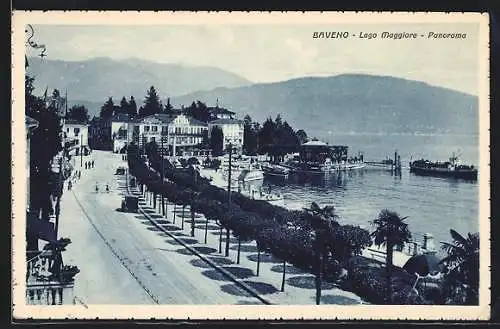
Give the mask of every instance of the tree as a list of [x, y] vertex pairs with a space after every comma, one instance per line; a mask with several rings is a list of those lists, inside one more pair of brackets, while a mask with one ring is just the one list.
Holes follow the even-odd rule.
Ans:
[[308, 137], [305, 131], [301, 129], [299, 129], [296, 133], [296, 135], [301, 145], [307, 142], [308, 141]]
[[133, 96], [131, 96], [130, 99], [128, 109], [128, 113], [131, 118], [137, 116], [137, 105]]
[[244, 119], [244, 130], [243, 145], [243, 149], [246, 155], [255, 155], [257, 154], [258, 146], [258, 137], [257, 132], [255, 129], [250, 116], [246, 115]]
[[75, 105], [70, 108], [66, 117], [67, 119], [71, 119], [82, 123], [88, 123], [89, 119], [88, 110], [85, 106], [81, 105]]
[[392, 286], [391, 282], [393, 262], [393, 252], [395, 246], [403, 248], [405, 243], [411, 242], [411, 232], [409, 231], [408, 224], [403, 221], [408, 217], [401, 218], [398, 213], [384, 209], [379, 214], [377, 218], [371, 223], [377, 228], [370, 234], [374, 239], [374, 243], [379, 246], [381, 245], [386, 246], [386, 261], [387, 283], [387, 291], [389, 302], [392, 302]]
[[120, 102], [119, 109], [118, 107], [117, 113], [128, 114], [129, 112], [129, 106], [130, 106], [126, 98], [124, 97], [123, 96]]
[[453, 298], [457, 296], [463, 286], [465, 289], [465, 304], [470, 305], [478, 305], [479, 281], [479, 237], [478, 233], [473, 234], [468, 233], [467, 238], [461, 235], [453, 229], [449, 229], [453, 240], [452, 243], [442, 242], [442, 248], [448, 255], [439, 262], [445, 265], [448, 271], [445, 275], [445, 282], [447, 293], [451, 298], [453, 303]]
[[170, 115], [173, 113], [173, 107], [170, 102], [170, 98], [171, 97], [167, 98], [167, 104], [166, 104], [164, 109], [164, 113]]
[[[30, 140], [31, 145], [30, 150], [30, 189], [37, 192], [30, 194], [30, 211], [36, 214], [37, 219], [41, 211], [42, 219], [49, 220], [50, 214], [54, 211], [50, 197], [54, 190], [55, 181], [50, 169], [54, 156], [62, 150], [61, 141], [61, 128], [60, 119], [57, 112], [56, 104], [52, 104], [48, 108], [44, 99], [33, 95], [34, 87], [34, 78], [27, 75], [25, 77], [25, 114], [38, 121], [38, 127], [32, 134]], [[58, 91], [54, 91], [54, 95], [58, 96]]]
[[100, 113], [100, 117], [104, 119], [108, 119], [112, 117], [114, 113], [115, 109], [115, 106], [112, 97], [109, 97], [108, 99], [101, 108]]
[[220, 127], [216, 126], [212, 128], [210, 139], [210, 145], [214, 156], [218, 156], [222, 155], [223, 151], [223, 138], [224, 138], [222, 129]]
[[163, 112], [162, 111], [162, 106], [160, 100], [160, 99], [154, 86], [151, 86], [146, 95], [143, 108], [142, 109], [142, 114], [140, 111], [139, 116], [143, 117]]
[[259, 131], [258, 134], [259, 148], [259, 153], [262, 154], [268, 153], [270, 149], [274, 143], [274, 134], [276, 129], [276, 125], [273, 120], [269, 117], [264, 123], [262, 127]]
[[203, 122], [207, 122], [211, 121], [212, 118], [209, 110], [205, 103], [202, 102], [198, 100], [198, 101], [194, 102], [188, 107], [184, 109], [184, 113], [189, 116], [193, 117], [195, 119]]
[[317, 204], [314, 201], [309, 208], [305, 208], [303, 209], [306, 215], [306, 219], [312, 228], [313, 247], [316, 255], [317, 264], [317, 268], [315, 280], [316, 292], [316, 304], [319, 305], [321, 296], [321, 289], [322, 277], [324, 269], [324, 263], [326, 255], [329, 235], [332, 227], [338, 227], [339, 225], [337, 221], [338, 216], [335, 213], [335, 208], [332, 206], [326, 206], [322, 208]]

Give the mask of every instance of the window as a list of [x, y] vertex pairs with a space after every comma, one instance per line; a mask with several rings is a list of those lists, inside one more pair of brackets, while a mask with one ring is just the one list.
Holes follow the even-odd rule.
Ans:
[[68, 127], [67, 129], [67, 133], [69, 133], [70, 129]]
[[151, 137], [151, 141], [150, 139], [151, 142], [155, 142], [155, 137]]
[[158, 131], [158, 127], [156, 126], [152, 126], [152, 132], [157, 132]]
[[80, 130], [81, 129], [77, 127], [75, 128], [74, 129], [74, 134], [77, 135], [79, 134]]
[[144, 126], [144, 130], [145, 132], [149, 132], [150, 130], [150, 126]]

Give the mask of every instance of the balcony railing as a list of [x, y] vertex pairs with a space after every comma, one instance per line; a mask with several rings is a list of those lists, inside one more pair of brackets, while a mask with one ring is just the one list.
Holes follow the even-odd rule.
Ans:
[[74, 283], [66, 284], [61, 284], [57, 282], [46, 282], [48, 283], [32, 284], [27, 285], [26, 294], [26, 300], [28, 305], [60, 305], [75, 304], [74, 297]]

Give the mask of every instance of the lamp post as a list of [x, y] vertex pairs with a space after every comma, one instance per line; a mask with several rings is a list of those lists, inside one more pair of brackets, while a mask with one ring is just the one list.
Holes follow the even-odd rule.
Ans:
[[[229, 153], [229, 160], [228, 181], [228, 210], [227, 215], [228, 223], [231, 215], [231, 187], [232, 161], [232, 157], [233, 147], [231, 143], [229, 143], [227, 149]], [[230, 233], [229, 228], [226, 228], [226, 239], [225, 254], [226, 258], [229, 254], [229, 247]]]
[[[164, 136], [164, 132], [162, 129], [161, 136], [161, 177], [162, 187], [164, 183], [164, 140], [163, 142]], [[165, 204], [164, 195], [162, 192], [161, 197], [161, 199], [162, 215], [165, 216]]]
[[83, 137], [81, 133], [80, 135], [80, 151], [81, 167], [83, 167]]
[[58, 229], [60, 210], [60, 206], [61, 196], [63, 192], [63, 188], [60, 183], [63, 178], [62, 167], [62, 162], [63, 158], [62, 157], [58, 159], [59, 165], [59, 170], [57, 182], [58, 182], [57, 190], [57, 194], [55, 210], [55, 240], [57, 240], [58, 236]]

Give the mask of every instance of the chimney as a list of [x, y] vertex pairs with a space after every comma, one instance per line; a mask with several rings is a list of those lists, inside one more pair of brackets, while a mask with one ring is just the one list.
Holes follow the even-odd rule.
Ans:
[[433, 235], [429, 233], [425, 233], [424, 236], [424, 241], [423, 250], [424, 248], [426, 252], [436, 252], [435, 246], [434, 243], [434, 239]]

